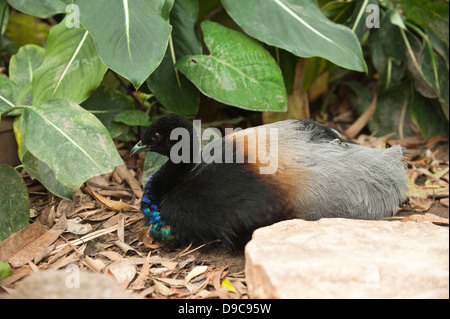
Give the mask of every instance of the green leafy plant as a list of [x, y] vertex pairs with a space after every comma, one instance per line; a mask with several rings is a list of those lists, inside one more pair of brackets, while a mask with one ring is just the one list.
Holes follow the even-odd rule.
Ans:
[[[449, 6], [446, 0], [423, 1], [419, 0], [395, 0], [389, 1], [365, 0], [344, 2], [332, 1], [322, 1], [322, 9], [330, 19], [347, 25], [353, 29], [360, 40], [369, 66], [367, 76], [362, 80], [345, 83], [357, 94], [351, 103], [360, 114], [370, 105], [374, 94], [378, 95], [377, 109], [368, 123], [369, 130], [379, 136], [394, 132], [399, 139], [414, 135], [419, 131], [425, 138], [440, 134], [448, 135], [449, 105], [449, 54]], [[371, 28], [367, 27], [367, 18], [372, 23], [374, 18], [378, 18], [378, 25]], [[375, 79], [375, 89], [371, 84]]]

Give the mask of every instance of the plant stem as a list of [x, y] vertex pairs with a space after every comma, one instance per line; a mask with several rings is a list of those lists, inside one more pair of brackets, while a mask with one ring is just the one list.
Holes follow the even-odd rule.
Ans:
[[387, 77], [386, 81], [385, 90], [387, 90], [390, 86], [392, 75], [392, 57], [388, 57], [387, 64]]
[[7, 110], [2, 113], [1, 112], [0, 123], [1, 121], [4, 117], [5, 117], [11, 112], [15, 110], [22, 109], [26, 109], [31, 107], [28, 106], [13, 106], [13, 107]]
[[370, 0], [365, 0], [359, 12], [355, 22], [353, 26], [352, 30], [354, 33], [357, 27], [358, 26], [363, 14], [366, 7], [369, 1]]
[[410, 92], [408, 92], [405, 96], [404, 102], [402, 106], [401, 113], [399, 120], [398, 131], [400, 140], [403, 140], [404, 138], [404, 124], [405, 120], [406, 112], [408, 105], [409, 98]]
[[178, 71], [175, 66], [176, 62], [176, 58], [175, 51], [174, 47], [173, 42], [172, 34], [170, 34], [169, 39], [169, 46], [171, 54], [174, 70], [178, 85], [181, 91], [182, 89], [181, 82], [180, 80]]
[[433, 48], [429, 40], [429, 39], [428, 35], [424, 33], [421, 29], [412, 23], [408, 21], [404, 21], [406, 26], [416, 32], [425, 42], [430, 53], [431, 58], [432, 62], [434, 77], [436, 88], [439, 92], [440, 89], [439, 80], [436, 61]]
[[399, 27], [401, 34], [406, 46], [411, 59], [415, 67], [418, 71], [421, 76], [424, 77], [424, 76], [419, 64], [418, 63], [415, 56], [405, 32], [406, 31]]
[[277, 47], [275, 47], [276, 55], [276, 59], [278, 66], [280, 66], [280, 62], [281, 64], [280, 59], [279, 48]]

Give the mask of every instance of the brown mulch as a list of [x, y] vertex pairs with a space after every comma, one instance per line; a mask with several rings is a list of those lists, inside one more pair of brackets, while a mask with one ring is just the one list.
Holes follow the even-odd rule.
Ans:
[[[39, 183], [30, 179], [24, 170], [22, 173], [27, 183], [31, 202], [30, 226], [16, 233], [2, 243], [12, 270], [12, 275], [0, 282], [0, 288], [12, 292], [26, 276], [38, 270], [63, 269], [70, 264], [77, 264], [81, 269], [111, 275], [123, 289], [130, 290], [146, 298], [248, 298], [243, 255], [232, 255], [225, 250], [219, 241], [196, 247], [191, 245], [170, 251], [161, 246], [149, 236], [139, 209], [139, 200], [142, 195], [142, 189], [139, 182], [142, 175], [143, 157], [130, 158], [126, 155], [130, 151], [123, 143], [118, 148], [127, 164], [117, 168], [113, 173], [89, 179], [80, 190], [75, 192], [73, 201], [59, 199], [51, 194]], [[406, 204], [401, 208], [398, 215], [387, 219], [432, 223], [449, 227], [449, 177], [448, 145], [427, 141], [409, 141], [409, 150], [407, 154], [409, 185]], [[380, 147], [399, 141], [389, 141], [389, 137], [377, 138], [360, 135], [356, 142], [374, 147]]]

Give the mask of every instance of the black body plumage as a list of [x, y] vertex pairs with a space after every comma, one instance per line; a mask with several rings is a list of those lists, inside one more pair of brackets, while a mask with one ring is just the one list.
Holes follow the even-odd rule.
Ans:
[[[255, 229], [286, 219], [293, 218], [317, 219], [323, 217], [344, 217], [373, 219], [396, 213], [396, 208], [404, 195], [402, 171], [404, 167], [401, 156], [380, 152], [381, 162], [378, 166], [381, 171], [385, 160], [395, 162], [396, 168], [395, 174], [387, 171], [393, 177], [385, 176], [373, 187], [378, 190], [384, 186], [384, 178], [389, 179], [385, 185], [393, 185], [393, 190], [386, 190], [386, 194], [393, 199], [385, 205], [372, 203], [371, 197], [377, 197], [379, 194], [371, 194], [369, 185], [365, 194], [358, 183], [364, 187], [368, 180], [357, 176], [354, 187], [359, 189], [354, 192], [350, 181], [348, 186], [344, 174], [353, 174], [352, 169], [357, 169], [360, 175], [362, 170], [351, 162], [334, 164], [332, 160], [322, 160], [314, 157], [310, 150], [325, 158], [336, 156], [354, 157], [354, 162], [363, 162], [366, 157], [365, 150], [374, 150], [345, 142], [334, 129], [312, 121], [304, 120], [280, 122], [274, 125], [280, 132], [280, 166], [275, 174], [262, 175], [257, 173], [258, 163], [179, 163], [174, 163], [170, 158], [151, 179], [145, 187], [142, 208], [148, 221], [152, 226], [152, 233], [157, 237], [174, 241], [202, 243], [220, 239], [228, 250], [241, 250], [250, 239]], [[194, 132], [191, 123], [182, 117], [174, 114], [170, 114], [161, 117], [152, 124], [143, 136], [142, 142], [131, 152], [136, 153], [144, 150], [154, 151], [169, 157], [171, 148], [179, 141], [170, 139], [170, 133], [174, 128], [185, 127], [192, 136]], [[342, 189], [342, 203], [336, 202], [340, 198], [334, 194], [327, 200], [327, 192], [335, 192]], [[382, 189], [380, 197], [386, 196]], [[367, 154], [367, 158], [372, 158], [373, 154]], [[349, 165], [347, 173], [345, 165]], [[368, 172], [371, 176], [375, 172]]]

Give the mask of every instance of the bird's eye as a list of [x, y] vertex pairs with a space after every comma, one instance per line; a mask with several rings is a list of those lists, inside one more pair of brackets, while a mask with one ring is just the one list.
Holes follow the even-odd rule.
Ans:
[[151, 140], [155, 143], [159, 142], [159, 141], [161, 137], [159, 133], [158, 132], [154, 132], [151, 136]]

